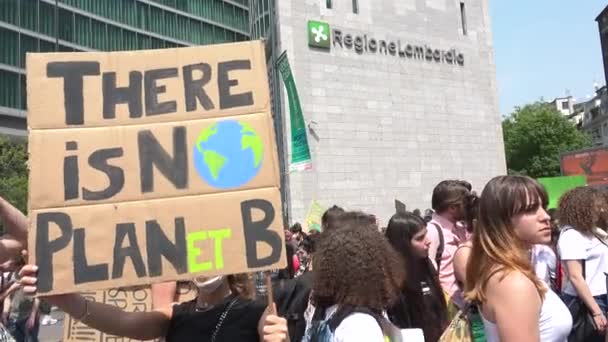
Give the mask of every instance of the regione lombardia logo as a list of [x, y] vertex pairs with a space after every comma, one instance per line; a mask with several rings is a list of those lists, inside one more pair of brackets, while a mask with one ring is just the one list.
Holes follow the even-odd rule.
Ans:
[[308, 40], [309, 46], [321, 48], [326, 49], [330, 49], [330, 28], [328, 23], [310, 20], [308, 22]]

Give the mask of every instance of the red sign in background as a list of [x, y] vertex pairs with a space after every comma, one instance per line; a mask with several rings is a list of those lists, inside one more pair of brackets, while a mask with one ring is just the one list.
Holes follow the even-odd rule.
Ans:
[[587, 183], [590, 184], [600, 185], [601, 184], [608, 185], [608, 149], [602, 148], [604, 149], [585, 150], [562, 155], [561, 160], [561, 167], [563, 176], [583, 175], [587, 175]]

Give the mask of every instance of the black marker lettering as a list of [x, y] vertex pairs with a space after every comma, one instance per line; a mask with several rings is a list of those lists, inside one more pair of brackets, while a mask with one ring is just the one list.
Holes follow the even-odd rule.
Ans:
[[159, 103], [158, 100], [158, 96], [166, 92], [166, 85], [157, 85], [157, 80], [169, 78], [177, 77], [178, 73], [177, 68], [167, 68], [165, 69], [158, 69], [146, 71], [144, 75], [145, 96], [146, 114], [149, 115], [156, 115], [175, 112], [177, 107], [176, 101], [170, 101]]
[[[209, 64], [205, 63], [201, 63], [199, 64], [188, 65], [183, 67], [183, 77], [185, 94], [186, 112], [195, 111], [197, 108], [197, 100], [199, 101], [205, 110], [209, 110], [214, 109], [214, 104], [203, 88], [207, 85], [211, 79], [212, 74], [212, 70]], [[202, 74], [201, 78], [194, 80], [193, 77], [193, 73], [195, 70], [200, 71]]]
[[153, 166], [155, 165], [162, 174], [178, 189], [186, 188], [188, 184], [188, 157], [186, 141], [186, 128], [182, 126], [173, 128], [173, 156], [172, 158], [160, 144], [154, 135], [150, 130], [143, 130], [138, 133], [139, 159], [141, 184], [141, 189], [142, 193], [150, 192], [154, 191], [154, 181]]
[[[68, 156], [64, 158], [63, 166], [64, 186], [64, 200], [78, 199], [79, 195], [79, 178], [78, 155]], [[66, 151], [75, 151], [79, 148], [75, 141], [70, 141], [66, 143]]]
[[68, 125], [80, 125], [84, 124], [84, 110], [83, 87], [83, 80], [84, 76], [92, 76], [100, 74], [100, 66], [98, 62], [51, 62], [47, 64], [47, 77], [52, 78], [64, 78], [64, 95], [65, 123]]
[[125, 87], [117, 87], [116, 82], [116, 72], [109, 72], [103, 73], [102, 79], [103, 103], [103, 115], [104, 119], [115, 119], [116, 105], [122, 103], [128, 103], [129, 111], [129, 116], [132, 118], [138, 118], [142, 116], [142, 74], [138, 71], [131, 71], [129, 74], [129, 85]]
[[253, 94], [251, 91], [239, 94], [231, 94], [230, 90], [232, 86], [237, 86], [239, 83], [237, 79], [231, 79], [228, 72], [235, 70], [251, 70], [251, 62], [248, 60], [233, 60], [230, 61], [218, 63], [218, 83], [219, 93], [220, 109], [226, 109], [253, 105]]
[[162, 263], [161, 256], [163, 256], [171, 263], [178, 274], [182, 274], [188, 272], [187, 261], [187, 255], [186, 236], [184, 219], [178, 216], [175, 220], [175, 244], [168, 239], [157, 221], [154, 220], [146, 221], [146, 240], [148, 259], [148, 268], [150, 277], [157, 277], [162, 275]]
[[88, 160], [89, 166], [102, 172], [109, 178], [109, 184], [105, 189], [98, 191], [92, 191], [83, 187], [83, 200], [96, 201], [110, 198], [121, 191], [125, 183], [124, 171], [119, 167], [108, 164], [109, 159], [120, 157], [123, 155], [123, 148], [112, 148], [110, 149], [104, 149], [98, 150], [91, 154]]
[[[37, 284], [39, 293], [44, 293], [52, 290], [54, 281], [53, 274], [53, 256], [56, 252], [60, 251], [68, 246], [72, 238], [72, 232], [73, 228], [70, 216], [64, 213], [57, 212], [36, 213], [36, 247], [35, 249], [36, 261], [39, 268], [38, 275], [38, 280]], [[50, 224], [53, 223], [60, 229], [61, 233], [59, 237], [50, 241]]]
[[74, 270], [74, 281], [76, 285], [79, 284], [91, 282], [107, 280], [109, 279], [108, 264], [103, 264], [89, 265], [87, 260], [85, 244], [86, 236], [84, 228], [78, 228], [73, 230], [73, 236], [74, 240], [73, 244], [74, 252], [73, 250]]
[[[241, 210], [245, 240], [247, 265], [248, 267], [253, 268], [268, 266], [279, 261], [282, 252], [283, 244], [282, 238], [275, 231], [269, 230], [275, 216], [275, 210], [270, 202], [262, 199], [256, 199], [241, 202]], [[270, 246], [272, 251], [269, 256], [262, 258], [258, 257], [257, 248], [258, 242], [264, 242]], [[253, 209], [261, 210], [264, 214], [263, 220], [258, 221], [253, 221]]]
[[[116, 234], [113, 253], [112, 279], [121, 278], [123, 275], [124, 267], [127, 257], [130, 258], [133, 264], [137, 277], [142, 277], [146, 276], [146, 271], [145, 267], [138, 243], [134, 223], [121, 223], [116, 225]], [[128, 241], [128, 246], [123, 247], [123, 243], [126, 237]]]

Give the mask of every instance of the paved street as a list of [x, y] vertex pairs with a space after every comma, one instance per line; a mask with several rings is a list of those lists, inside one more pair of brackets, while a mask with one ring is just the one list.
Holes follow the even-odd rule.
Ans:
[[56, 342], [62, 340], [63, 330], [63, 316], [64, 316], [63, 312], [57, 311], [53, 311], [51, 315], [54, 318], [58, 320], [58, 324], [42, 326], [40, 327], [39, 340], [43, 342]]

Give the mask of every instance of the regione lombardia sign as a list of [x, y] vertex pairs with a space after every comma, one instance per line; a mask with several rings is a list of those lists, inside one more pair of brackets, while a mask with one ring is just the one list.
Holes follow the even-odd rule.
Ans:
[[352, 50], [359, 54], [364, 54], [381, 55], [398, 57], [403, 60], [414, 60], [453, 65], [461, 67], [465, 65], [465, 55], [455, 48], [438, 48], [427, 43], [402, 41], [401, 39], [381, 38], [377, 39], [375, 35], [371, 33], [365, 33], [333, 27], [330, 28], [330, 24], [326, 22], [314, 20], [308, 20], [307, 27], [308, 45], [313, 48], [323, 51], [324, 50], [328, 51], [332, 49]]
[[263, 43], [259, 41], [203, 47], [117, 52], [27, 54], [28, 114], [30, 164], [30, 255], [39, 267], [39, 288], [41, 295], [146, 284], [159, 281], [189, 279], [198, 274], [229, 274], [284, 267], [285, 261], [282, 232], [278, 162], [271, 113]]

